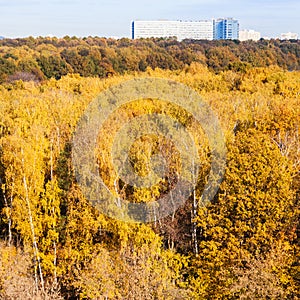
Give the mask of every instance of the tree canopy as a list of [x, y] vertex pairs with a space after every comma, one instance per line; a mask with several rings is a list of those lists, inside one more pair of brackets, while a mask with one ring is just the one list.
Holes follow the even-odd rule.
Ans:
[[[139, 40], [91, 38], [82, 39], [66, 37], [64, 39], [50, 38], [0, 40], [0, 203], [0, 292], [1, 298], [48, 299], [296, 299], [300, 297], [300, 242], [299, 206], [300, 166], [300, 143], [299, 139], [300, 105], [299, 41], [262, 40], [258, 42], [212, 41]], [[176, 145], [165, 138], [148, 134], [137, 139], [131, 146], [129, 155], [135, 171], [145, 177], [150, 159], [161, 151], [170, 166], [163, 181], [151, 187], [140, 188], [124, 184], [108, 162], [114, 136], [122, 126], [121, 122], [146, 114], [168, 114], [190, 131], [196, 143], [202, 168], [195, 180], [195, 190], [182, 206], [171, 215], [148, 224], [124, 222], [105, 216], [86, 199], [76, 179], [72, 159], [72, 140], [76, 126], [88, 105], [103, 91], [110, 87], [137, 77], [150, 78], [167, 78], [184, 84], [194, 89], [211, 108], [218, 117], [226, 139], [227, 152], [225, 175], [216, 195], [206, 206], [201, 205], [201, 195], [208, 178], [211, 160], [211, 151], [199, 123], [183, 110], [167, 102], [156, 99], [135, 100], [115, 111], [106, 121], [99, 136], [97, 153], [100, 174], [112, 193], [135, 202], [147, 202], [162, 196], [177, 183], [179, 156]]]

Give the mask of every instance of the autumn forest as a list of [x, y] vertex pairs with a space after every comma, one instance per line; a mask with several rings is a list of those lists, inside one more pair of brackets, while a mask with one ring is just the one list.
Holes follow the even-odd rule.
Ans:
[[[220, 41], [205, 41], [161, 39], [117, 40], [94, 37], [80, 38], [66, 36], [62, 38], [30, 38], [0, 40], [0, 299], [179, 299], [300, 299], [300, 51], [300, 40]], [[212, 199], [203, 205], [201, 196], [206, 188], [211, 167], [213, 153], [201, 125], [184, 109], [158, 99], [141, 99], [122, 106], [107, 118], [98, 136], [96, 153], [99, 173], [111, 194], [133, 203], [149, 203], [165, 195], [178, 183], [180, 158], [175, 143], [168, 143], [163, 137], [150, 135], [142, 136], [132, 144], [129, 154], [133, 169], [141, 176], [147, 176], [147, 166], [152, 157], [162, 151], [169, 167], [167, 173], [155, 186], [139, 187], [122, 181], [109, 161], [114, 138], [122, 123], [145, 114], [169, 115], [189, 131], [195, 141], [201, 167], [195, 182], [195, 188], [183, 204], [169, 215], [147, 223], [126, 221], [108, 216], [90, 202], [79, 184], [72, 159], [74, 134], [78, 123], [87, 108], [104, 90], [137, 78], [163, 78], [183, 84], [196, 92], [217, 116], [223, 133], [227, 151], [224, 175]]]

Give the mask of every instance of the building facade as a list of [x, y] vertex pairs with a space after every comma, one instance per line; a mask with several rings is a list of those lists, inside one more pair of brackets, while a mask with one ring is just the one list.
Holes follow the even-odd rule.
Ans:
[[279, 37], [283, 40], [285, 40], [296, 39], [294, 40], [298, 39], [298, 34], [296, 33], [288, 32], [286, 33], [281, 33], [281, 37]]
[[258, 41], [261, 37], [261, 36], [260, 32], [259, 32], [252, 30], [240, 30], [239, 33], [239, 40], [241, 41], [245, 41], [249, 40]]
[[199, 39], [213, 40], [213, 20], [203, 20], [199, 21], [132, 21], [132, 39], [141, 38], [159, 38], [176, 37], [180, 41], [184, 39]]
[[221, 18], [213, 21], [214, 33], [214, 39], [218, 40], [223, 39], [231, 39], [231, 40], [235, 39], [239, 39], [239, 25], [238, 21], [233, 19], [234, 18]]

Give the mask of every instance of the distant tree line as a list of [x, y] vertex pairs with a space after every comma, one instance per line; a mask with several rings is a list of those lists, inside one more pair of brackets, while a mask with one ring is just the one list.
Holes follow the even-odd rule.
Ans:
[[300, 69], [300, 40], [266, 40], [262, 39], [258, 42], [250, 41], [241, 42], [237, 40], [222, 40], [218, 41], [196, 40], [186, 40], [179, 42], [173, 39], [142, 39], [134, 40], [123, 38], [118, 40], [95, 37], [80, 38], [67, 36], [63, 38], [50, 38], [50, 37], [7, 39], [0, 40], [0, 83], [19, 80], [28, 81], [32, 80], [41, 81], [51, 78], [59, 79], [69, 73], [77, 73], [85, 77], [96, 77], [105, 78], [115, 74], [123, 74], [127, 72], [145, 71], [147, 67], [174, 70], [179, 70], [196, 62], [207, 66], [216, 73], [228, 70], [243, 72], [252, 67], [267, 67], [271, 65], [276, 65], [286, 70], [291, 71]]

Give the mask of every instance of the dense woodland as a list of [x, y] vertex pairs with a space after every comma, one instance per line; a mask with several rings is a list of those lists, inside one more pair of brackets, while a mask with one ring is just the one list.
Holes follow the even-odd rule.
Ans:
[[145, 71], [147, 67], [174, 70], [180, 70], [191, 63], [196, 62], [207, 65], [209, 69], [217, 72], [229, 70], [244, 72], [252, 67], [265, 67], [276, 65], [288, 71], [300, 70], [300, 40], [261, 40], [257, 42], [249, 41], [244, 42], [227, 40], [227, 41], [186, 40], [182, 42], [170, 39], [144, 39], [132, 40], [124, 38], [119, 40], [91, 37], [81, 39], [74, 37], [66, 37], [62, 39], [54, 38], [35, 38], [30, 37], [25, 39], [6, 39], [0, 40], [0, 83], [13, 81], [17, 79], [40, 81], [51, 78], [59, 79], [63, 76], [73, 72], [85, 77], [95, 77], [105, 78], [112, 75], [140, 71]]
[[[50, 38], [5, 39], [0, 41], [0, 227], [0, 299], [294, 299], [300, 298], [300, 198], [300, 41], [261, 40], [257, 42], [219, 41], [188, 41], [178, 42], [171, 39], [141, 40], [66, 37], [62, 39]], [[85, 109], [104, 89], [137, 77], [155, 77], [172, 79], [193, 88], [210, 106], [218, 117], [226, 139], [227, 152], [225, 176], [214, 199], [205, 206], [197, 205], [207, 179], [210, 166], [210, 150], [204, 142], [199, 142], [199, 151], [203, 168], [199, 174], [195, 191], [182, 207], [166, 218], [148, 224], [124, 222], [104, 216], [85, 198], [76, 180], [72, 163], [72, 138], [77, 124]], [[112, 136], [118, 131], [120, 120], [147, 113], [165, 113], [176, 117], [198, 140], [202, 140], [202, 129], [182, 110], [168, 107], [163, 103], [149, 99], [120, 108], [115, 118], [108, 119], [99, 140], [99, 171], [108, 187], [114, 192], [135, 202], [155, 200], [172, 187], [172, 182], [163, 182], [160, 188], [140, 188], [114, 184], [117, 176], [101, 158], [109, 153]], [[139, 140], [131, 149], [138, 173], [144, 173], [143, 165], [150, 157], [140, 157], [162, 141], [150, 137]]]

